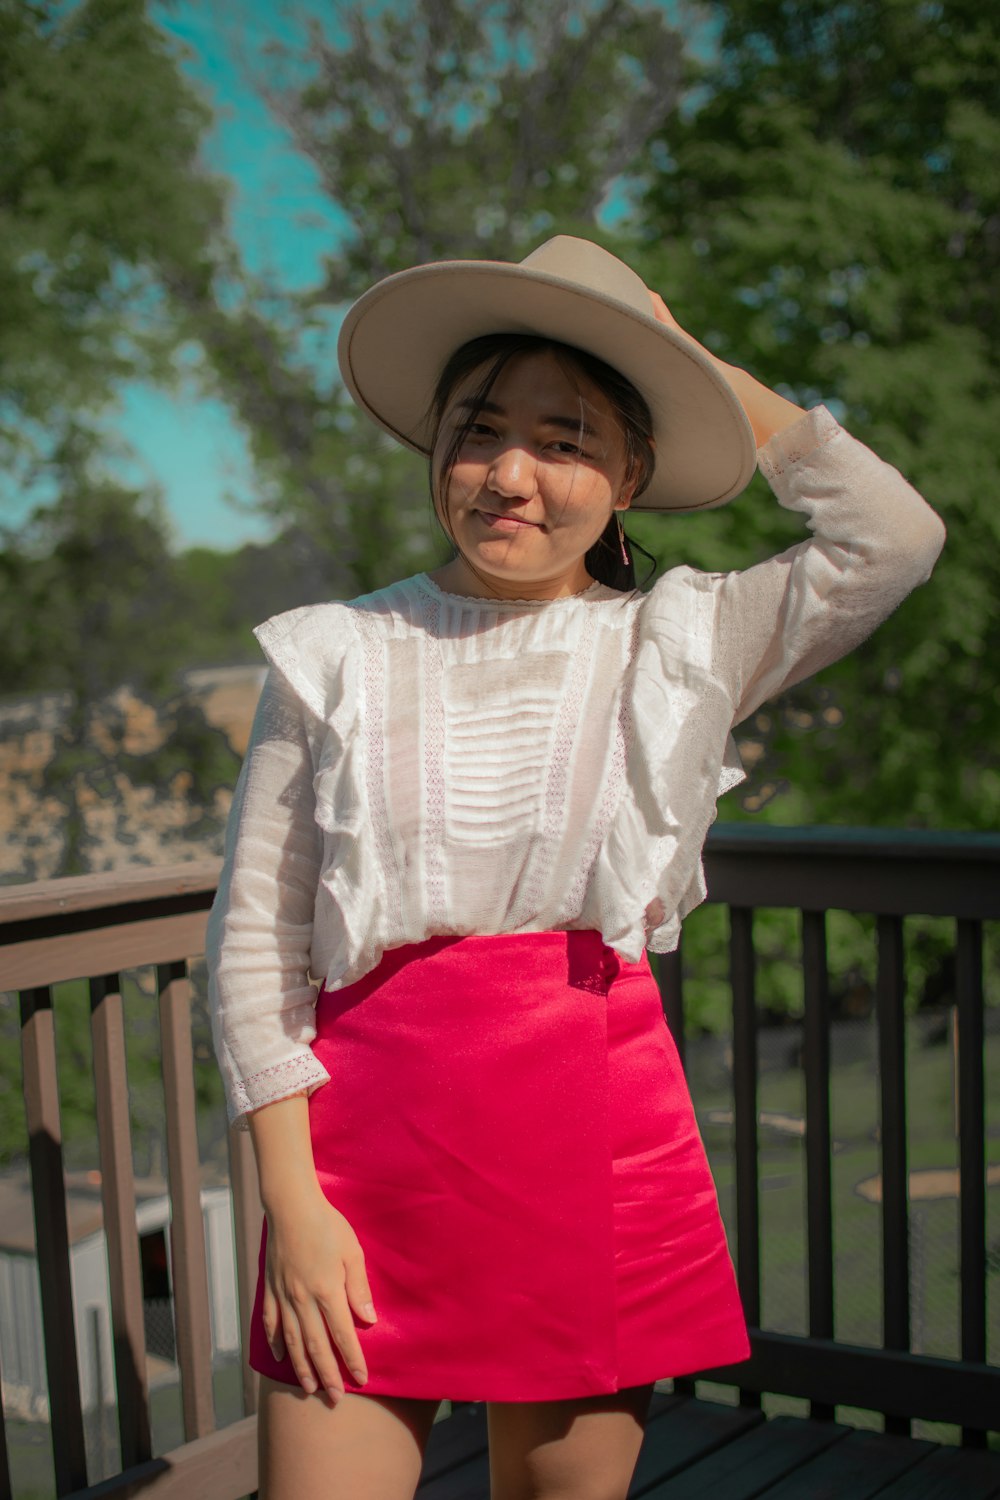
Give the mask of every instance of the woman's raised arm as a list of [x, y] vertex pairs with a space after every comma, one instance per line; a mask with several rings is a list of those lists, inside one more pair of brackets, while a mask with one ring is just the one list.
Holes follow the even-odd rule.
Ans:
[[773, 391], [742, 368], [727, 363], [716, 356], [679, 324], [659, 294], [650, 292], [655, 318], [695, 345], [717, 368], [738, 396], [753, 430], [757, 449], [763, 447], [774, 435], [795, 422], [804, 414], [804, 409]]
[[[726, 686], [733, 705], [733, 724], [741, 722], [764, 701], [843, 656], [860, 644], [930, 573], [946, 538], [942, 521], [901, 474], [841, 428], [824, 406], [805, 412], [738, 367], [722, 362], [700, 345], [738, 395], [757, 438], [759, 466], [782, 506], [803, 513], [813, 537], [755, 566], [713, 578], [716, 607], [713, 672]], [[656, 317], [688, 338], [659, 296], [651, 292]]]

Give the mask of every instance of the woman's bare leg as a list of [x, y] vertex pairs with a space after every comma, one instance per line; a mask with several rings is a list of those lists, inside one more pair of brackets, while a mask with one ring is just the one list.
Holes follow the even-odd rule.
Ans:
[[573, 1400], [488, 1404], [491, 1482], [491, 1500], [625, 1500], [641, 1445], [652, 1385], [646, 1385], [607, 1395]]
[[261, 1379], [259, 1413], [259, 1500], [412, 1500], [419, 1478], [424, 1451], [439, 1401], [347, 1394], [332, 1408], [322, 1397], [265, 1377]]

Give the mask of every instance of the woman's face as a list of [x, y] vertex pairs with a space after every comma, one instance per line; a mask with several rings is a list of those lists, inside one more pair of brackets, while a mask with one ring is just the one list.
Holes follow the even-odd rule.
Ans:
[[[550, 350], [516, 355], [504, 366], [481, 406], [474, 400], [485, 373], [481, 368], [454, 388], [445, 408], [433, 456], [436, 503], [441, 521], [460, 554], [434, 575], [441, 586], [458, 593], [511, 598], [553, 598], [579, 592], [591, 582], [583, 558], [604, 530], [613, 511], [628, 508], [632, 486], [625, 483], [625, 445], [618, 420], [607, 398], [584, 374], [565, 368]], [[471, 416], [472, 420], [442, 494], [442, 467], [456, 432]]]

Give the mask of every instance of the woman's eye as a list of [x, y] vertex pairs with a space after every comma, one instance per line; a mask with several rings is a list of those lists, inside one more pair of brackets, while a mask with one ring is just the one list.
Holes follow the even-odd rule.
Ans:
[[579, 444], [574, 443], [569, 440], [558, 440], [551, 445], [557, 452], [573, 456], [583, 456], [583, 451]]
[[493, 437], [495, 434], [493, 429], [484, 423], [476, 422], [471, 422], [467, 428], [467, 436], [476, 437]]

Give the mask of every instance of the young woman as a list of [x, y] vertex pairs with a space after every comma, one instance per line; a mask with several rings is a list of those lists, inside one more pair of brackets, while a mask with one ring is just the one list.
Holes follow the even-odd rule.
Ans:
[[[455, 262], [419, 267], [376, 285], [347, 315], [340, 360], [351, 393], [382, 428], [429, 455], [434, 508], [455, 552], [442, 567], [353, 601], [295, 610], [257, 629], [270, 666], [233, 808], [224, 871], [208, 934], [216, 1039], [233, 1118], [251, 1128], [266, 1216], [250, 1361], [262, 1373], [260, 1486], [267, 1500], [412, 1496], [428, 1431], [441, 1398], [488, 1402], [493, 1500], [609, 1500], [626, 1495], [653, 1381], [745, 1358], [749, 1346], [716, 1201], [691, 1105], [644, 953], [675, 948], [683, 915], [704, 896], [700, 854], [719, 794], [743, 778], [730, 729], [767, 698], [852, 649], [929, 573], [944, 538], [940, 521], [898, 473], [845, 433], [822, 407], [807, 413], [698, 345], [629, 268], [594, 244], [559, 236], [518, 264]], [[758, 462], [781, 504], [804, 513], [814, 536], [748, 571], [710, 575], [677, 565], [644, 594], [637, 590], [621, 519], [630, 506], [664, 511], [718, 506], [744, 489]]]

